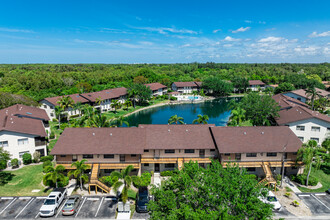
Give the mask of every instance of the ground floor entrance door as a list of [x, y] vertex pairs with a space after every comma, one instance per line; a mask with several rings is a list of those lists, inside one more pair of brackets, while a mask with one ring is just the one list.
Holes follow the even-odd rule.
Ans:
[[160, 172], [160, 164], [159, 163], [155, 163], [155, 172]]

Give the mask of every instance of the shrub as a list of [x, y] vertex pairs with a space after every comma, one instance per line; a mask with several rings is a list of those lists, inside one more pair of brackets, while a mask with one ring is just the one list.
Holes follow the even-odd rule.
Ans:
[[33, 154], [33, 159], [34, 163], [38, 163], [40, 160], [40, 152], [39, 151], [35, 151]]
[[11, 160], [11, 166], [14, 167], [19, 167], [19, 160], [15, 158]]
[[30, 153], [24, 153], [22, 157], [23, 163], [25, 165], [32, 163], [32, 157]]
[[254, 174], [249, 174], [247, 175], [250, 179], [254, 179], [257, 180], [257, 176]]
[[[307, 175], [305, 174], [300, 174], [296, 175], [293, 175], [291, 176], [291, 180], [296, 182], [302, 185], [305, 185], [306, 183]], [[316, 184], [320, 181], [315, 177], [310, 175], [309, 177], [308, 184], [308, 185], [313, 186], [318, 185]]]
[[149, 186], [151, 182], [151, 174], [147, 172], [145, 172], [140, 176], [142, 177], [136, 176], [135, 176], [131, 179], [133, 179], [133, 183], [134, 187], [138, 188], [141, 187], [145, 186]]
[[291, 204], [296, 207], [300, 206], [299, 205], [299, 202], [296, 200], [294, 200]]
[[54, 132], [51, 132], [49, 136], [49, 139], [54, 139], [55, 137], [55, 136]]
[[281, 181], [282, 175], [278, 174], [276, 176], [276, 180], [279, 181]]
[[58, 122], [58, 121], [55, 117], [54, 119], [53, 117], [52, 122]]
[[50, 155], [46, 156], [42, 156], [40, 159], [41, 162], [49, 161], [53, 161], [54, 157], [53, 155]]
[[291, 197], [291, 193], [290, 192], [286, 192], [285, 195], [288, 199], [289, 198]]
[[68, 123], [63, 123], [60, 125], [60, 129], [63, 130], [68, 127], [69, 127]]
[[111, 187], [113, 184], [114, 183], [117, 181], [118, 181], [118, 177], [112, 177], [111, 179], [111, 176], [104, 176], [98, 179], [100, 180], [100, 181], [105, 184], [109, 187]]
[[47, 161], [43, 162], [43, 168], [47, 167], [48, 166], [52, 166], [52, 162], [49, 160], [45, 160]]
[[172, 176], [173, 175], [173, 171], [163, 171], [159, 174], [162, 176]]
[[58, 182], [58, 187], [64, 187], [68, 185], [69, 183], [69, 177], [65, 176], [64, 179]]
[[171, 95], [170, 100], [174, 101], [177, 100], [177, 97], [172, 96]]

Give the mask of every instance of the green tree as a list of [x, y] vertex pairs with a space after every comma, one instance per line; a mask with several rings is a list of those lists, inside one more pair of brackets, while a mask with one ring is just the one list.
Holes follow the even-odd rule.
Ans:
[[196, 117], [198, 117], [197, 119], [193, 120], [193, 124], [208, 124], [208, 122], [207, 122], [209, 119], [208, 115], [202, 115], [200, 114]]
[[114, 171], [110, 174], [110, 176], [112, 179], [116, 179], [117, 176], [117, 181], [113, 183], [112, 187], [116, 192], [123, 184], [124, 186], [124, 187], [121, 194], [121, 198], [124, 203], [126, 203], [128, 198], [128, 191], [130, 188], [132, 184], [132, 178], [130, 175], [131, 171], [135, 168], [131, 165], [130, 165], [125, 168], [120, 171], [122, 172]]
[[136, 93], [135, 97], [138, 101], [140, 105], [149, 100], [150, 100], [152, 93], [151, 89], [148, 87], [142, 84], [133, 84], [130, 89], [130, 90], [134, 90]]
[[117, 113], [117, 109], [121, 108], [122, 105], [120, 101], [116, 100], [112, 100], [111, 105], [112, 109], [113, 107], [115, 111], [113, 112]]
[[228, 96], [233, 91], [233, 87], [231, 83], [224, 81], [217, 77], [211, 76], [209, 76], [204, 80], [202, 84], [202, 88], [210, 92], [215, 96]]
[[72, 175], [76, 178], [77, 182], [77, 186], [79, 182], [80, 184], [80, 188], [82, 191], [82, 187], [83, 181], [86, 182], [88, 182], [89, 177], [85, 174], [83, 173], [88, 169], [90, 169], [90, 166], [88, 164], [84, 164], [88, 161], [84, 159], [80, 161], [77, 161], [71, 164], [71, 167], [74, 167], [74, 169], [69, 171], [68, 173], [68, 177], [72, 176]]
[[128, 109], [131, 105], [132, 107], [132, 101], [131, 101], [129, 99], [125, 100], [125, 102], [123, 104], [124, 107], [125, 105], [127, 112], [128, 110]]
[[113, 121], [112, 125], [110, 126], [115, 127], [119, 127], [123, 126], [124, 123], [128, 128], [129, 126], [129, 124], [125, 117], [121, 116], [118, 117], [116, 117]]
[[234, 77], [231, 81], [233, 85], [233, 86], [239, 93], [241, 92], [245, 92], [246, 90], [249, 86], [249, 82], [247, 78], [239, 76], [235, 76], [237, 77]]
[[[74, 103], [73, 99], [69, 96], [64, 96], [58, 101], [56, 102], [59, 104], [60, 110], [64, 111], [66, 110], [73, 109], [74, 107]], [[60, 124], [60, 115], [59, 117], [59, 126]], [[62, 113], [58, 114], [61, 115], [61, 114]]]
[[105, 127], [109, 127], [110, 125], [110, 123], [106, 116], [104, 115], [94, 114], [96, 115], [93, 115], [90, 119], [89, 125], [91, 125], [93, 127], [100, 127], [98, 128]]
[[270, 95], [260, 95], [255, 92], [253, 92], [249, 94], [244, 96], [240, 102], [240, 103], [236, 104], [236, 106], [241, 108], [245, 110], [245, 118], [246, 120], [250, 120], [252, 124], [258, 126], [262, 126], [271, 125], [272, 120], [276, 117], [278, 117], [278, 113], [280, 109], [280, 108], [276, 102], [272, 98]]
[[142, 76], [136, 76], [133, 80], [134, 83], [140, 84], [144, 84], [148, 82], [148, 79], [146, 77]]
[[307, 169], [306, 187], [307, 185], [308, 187], [308, 182], [312, 166], [314, 160], [317, 168], [319, 168], [321, 163], [321, 161], [319, 155], [316, 153], [318, 152], [317, 145], [318, 145], [316, 141], [314, 140], [310, 140], [305, 144], [303, 144], [303, 147], [298, 150], [297, 159], [297, 160], [301, 161], [300, 160], [304, 163], [306, 168], [305, 171], [305, 173]]
[[132, 88], [131, 87], [128, 91], [128, 96], [131, 100], [133, 104], [134, 109], [135, 107], [135, 105], [138, 93], [137, 90], [136, 90]]
[[295, 90], [295, 88], [292, 84], [287, 82], [282, 82], [284, 83], [281, 83], [277, 86], [279, 87], [276, 87], [274, 92], [276, 93], [274, 94], [277, 94], [289, 91]]
[[6, 168], [7, 168], [7, 164], [10, 159], [11, 159], [10, 157], [10, 153], [7, 151], [3, 149], [5, 148], [1, 147], [0, 148], [0, 171]]
[[232, 126], [236, 126], [241, 124], [245, 119], [245, 114], [247, 112], [243, 109], [239, 107], [236, 108], [231, 111], [231, 115], [229, 119], [230, 120], [228, 124]]
[[148, 202], [148, 209], [150, 212], [150, 219], [244, 219], [270, 219], [272, 215], [271, 205], [263, 203], [258, 197], [265, 197], [268, 190], [261, 190], [261, 186], [257, 186], [257, 181], [249, 175], [245, 168], [239, 168], [239, 166], [230, 164], [225, 168], [221, 165], [219, 161], [212, 161], [212, 164], [205, 168], [200, 167], [196, 162], [185, 163], [182, 169], [174, 173], [172, 177], [162, 182], [161, 187], [153, 187], [151, 191], [156, 200]]
[[77, 83], [76, 87], [79, 91], [81, 93], [87, 93], [91, 91], [92, 89], [92, 85], [86, 82], [79, 82], [81, 83]]
[[320, 91], [318, 91], [314, 88], [316, 87], [310, 87], [306, 89], [306, 94], [308, 97], [312, 97], [310, 98], [311, 100], [311, 105], [313, 111], [314, 109], [314, 101], [315, 99], [320, 97]]
[[184, 119], [183, 118], [176, 115], [173, 115], [173, 117], [172, 115], [168, 121], [168, 124], [179, 124], [177, 123], [181, 124], [184, 124]]
[[63, 181], [65, 178], [64, 174], [65, 168], [64, 166], [60, 165], [59, 165], [54, 168], [53, 166], [48, 166], [44, 168], [44, 172], [46, 173], [43, 177], [43, 182], [46, 186], [47, 185], [51, 182], [50, 186], [52, 186], [54, 184], [57, 189], [58, 187], [58, 181]]

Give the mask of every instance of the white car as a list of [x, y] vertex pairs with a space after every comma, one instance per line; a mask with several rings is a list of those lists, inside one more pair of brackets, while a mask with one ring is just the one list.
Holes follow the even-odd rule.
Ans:
[[265, 203], [273, 205], [273, 208], [274, 210], [278, 210], [279, 211], [282, 207], [278, 200], [277, 199], [273, 192], [269, 191], [267, 196], [265, 197], [260, 198], [261, 201]]

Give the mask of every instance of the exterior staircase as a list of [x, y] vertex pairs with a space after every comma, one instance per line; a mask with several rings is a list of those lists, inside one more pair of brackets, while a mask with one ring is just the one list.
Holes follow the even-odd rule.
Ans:
[[266, 177], [260, 181], [259, 181], [257, 185], [268, 185], [269, 188], [270, 184], [275, 184], [275, 191], [276, 189], [276, 185], [277, 181], [274, 178], [270, 168], [270, 163], [268, 162], [262, 162], [262, 167], [264, 172], [266, 176]]
[[98, 188], [102, 190], [102, 192], [110, 193], [111, 188], [107, 186], [103, 183], [98, 180], [99, 168], [100, 168], [99, 164], [93, 164], [91, 175], [89, 186], [89, 194], [90, 192], [90, 186], [94, 186], [95, 188], [95, 192], [97, 195], [97, 190]]

